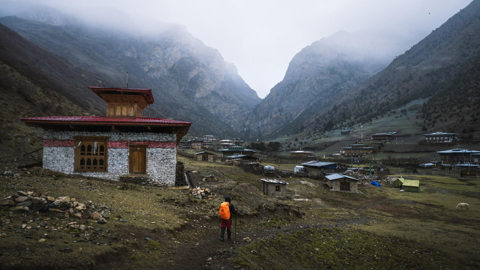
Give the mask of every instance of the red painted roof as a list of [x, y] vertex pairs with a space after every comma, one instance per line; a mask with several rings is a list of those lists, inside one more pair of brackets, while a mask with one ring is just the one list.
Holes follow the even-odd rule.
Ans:
[[101, 94], [107, 94], [111, 92], [122, 93], [126, 93], [140, 95], [144, 96], [145, 99], [148, 104], [153, 104], [154, 100], [151, 89], [137, 88], [115, 88], [101, 87], [89, 86], [88, 88], [95, 92], [97, 95], [101, 97]]
[[32, 124], [36, 123], [41, 124], [41, 123], [58, 124], [70, 124], [93, 125], [143, 125], [166, 126], [190, 126], [191, 122], [178, 121], [174, 120], [155, 118], [151, 118], [139, 117], [135, 118], [123, 117], [116, 117], [94, 116], [52, 116], [48, 117], [41, 117], [21, 118], [21, 121]]

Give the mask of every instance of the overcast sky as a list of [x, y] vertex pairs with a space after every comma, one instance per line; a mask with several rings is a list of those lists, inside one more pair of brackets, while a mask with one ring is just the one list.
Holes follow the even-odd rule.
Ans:
[[262, 99], [267, 95], [272, 87], [283, 79], [289, 63], [296, 53], [313, 42], [329, 36], [341, 30], [353, 33], [370, 32], [382, 35], [408, 45], [407, 49], [422, 39], [432, 31], [440, 26], [461, 9], [467, 6], [473, 0], [35, 0], [34, 3], [51, 3], [59, 8], [66, 5], [82, 11], [86, 7], [114, 7], [134, 16], [185, 25], [189, 33], [201, 40], [208, 46], [218, 49], [226, 61], [234, 63], [240, 75]]

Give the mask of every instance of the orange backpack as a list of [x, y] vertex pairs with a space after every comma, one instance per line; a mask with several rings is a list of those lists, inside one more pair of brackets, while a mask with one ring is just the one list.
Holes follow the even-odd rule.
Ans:
[[230, 203], [228, 202], [222, 202], [219, 208], [219, 212], [220, 218], [226, 220], [230, 219], [230, 211], [229, 207]]

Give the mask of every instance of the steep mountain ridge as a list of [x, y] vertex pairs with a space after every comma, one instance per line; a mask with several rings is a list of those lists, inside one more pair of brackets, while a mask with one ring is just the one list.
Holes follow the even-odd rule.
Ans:
[[102, 78], [101, 86], [126, 87], [126, 72], [128, 72], [128, 87], [143, 87], [152, 88], [156, 101], [146, 112], [153, 117], [171, 118], [193, 122], [191, 133], [199, 135], [209, 133], [220, 136], [233, 136], [241, 127], [247, 114], [260, 100], [256, 94], [241, 78], [232, 64], [226, 63], [217, 50], [206, 46], [199, 40], [187, 33], [183, 27], [162, 25], [156, 35], [141, 33], [130, 33], [125, 31], [102, 28], [80, 23], [73, 19], [62, 19], [56, 12], [37, 12], [27, 17], [38, 21], [9, 17], [0, 18], [0, 22], [46, 50], [68, 59], [73, 64], [95, 73]]
[[[324, 110], [317, 112], [301, 124], [303, 130], [311, 132], [318, 132], [325, 129], [328, 122], [350, 125], [367, 121], [371, 118], [419, 98], [429, 98], [434, 102], [440, 94], [446, 91], [456, 93], [458, 86], [456, 85], [478, 80], [472, 75], [477, 73], [469, 70], [474, 69], [480, 55], [480, 5], [480, 1], [474, 1], [458, 13], [416, 45], [402, 55], [398, 57], [386, 68], [368, 80], [351, 89], [347, 93], [331, 104]], [[450, 125], [435, 125], [435, 119], [427, 117], [424, 130], [436, 130], [440, 128], [453, 131], [457, 128], [455, 124], [459, 122], [462, 117], [453, 115], [449, 119]], [[471, 96], [467, 98], [457, 94], [451, 95], [446, 103], [467, 105], [479, 99], [480, 91], [473, 91]], [[435, 111], [442, 111], [443, 117], [448, 118], [449, 111], [438, 107]], [[425, 108], [434, 108], [431, 104]], [[472, 118], [472, 111], [467, 118]]]
[[370, 77], [387, 65], [393, 56], [389, 54], [383, 55], [376, 52], [373, 38], [351, 34], [342, 31], [330, 37], [315, 42], [303, 49], [294, 57], [290, 63], [284, 79], [272, 89], [269, 95], [255, 109], [249, 121], [249, 126], [252, 136], [270, 135], [270, 137], [277, 135], [293, 134], [299, 130], [291, 123], [298, 122], [301, 115], [313, 109], [317, 111], [326, 107], [347, 90]]
[[[83, 86], [93, 84], [101, 79], [96, 75], [73, 65], [64, 59], [48, 52], [26, 40], [15, 32], [0, 24], [0, 104], [2, 108], [0, 112], [0, 149], [3, 156], [24, 154], [41, 146], [41, 131], [27, 127], [20, 121], [20, 117], [35, 116], [64, 115], [82, 115], [88, 113], [98, 113], [106, 108], [104, 104], [95, 97], [96, 95]], [[80, 73], [83, 76], [75, 76]]]

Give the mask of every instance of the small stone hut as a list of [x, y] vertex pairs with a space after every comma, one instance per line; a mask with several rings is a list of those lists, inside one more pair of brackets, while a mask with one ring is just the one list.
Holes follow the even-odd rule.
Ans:
[[44, 128], [43, 143], [43, 168], [67, 174], [75, 174], [113, 180], [125, 179], [125, 176], [134, 176], [146, 179], [149, 184], [165, 186], [174, 186], [176, 181], [177, 159], [177, 146], [182, 137], [187, 133], [191, 123], [173, 120], [142, 117], [142, 110], [154, 101], [151, 89], [88, 87], [107, 103], [106, 116], [57, 116], [24, 118], [20, 119], [28, 126]]
[[332, 162], [310, 161], [309, 162], [301, 163], [302, 166], [304, 166], [304, 169], [308, 176], [309, 177], [315, 179], [323, 179], [325, 175], [325, 172], [332, 172], [336, 170], [337, 166], [337, 164]]
[[209, 152], [203, 151], [195, 153], [196, 159], [198, 161], [214, 162], [214, 158], [215, 154]]
[[267, 195], [277, 197], [286, 197], [287, 185], [289, 183], [275, 179], [261, 179], [263, 184], [263, 191], [264, 195]]
[[348, 176], [341, 174], [332, 174], [326, 176], [327, 181], [327, 185], [329, 186], [331, 191], [341, 191], [348, 192], [357, 193], [359, 180], [353, 177]]

